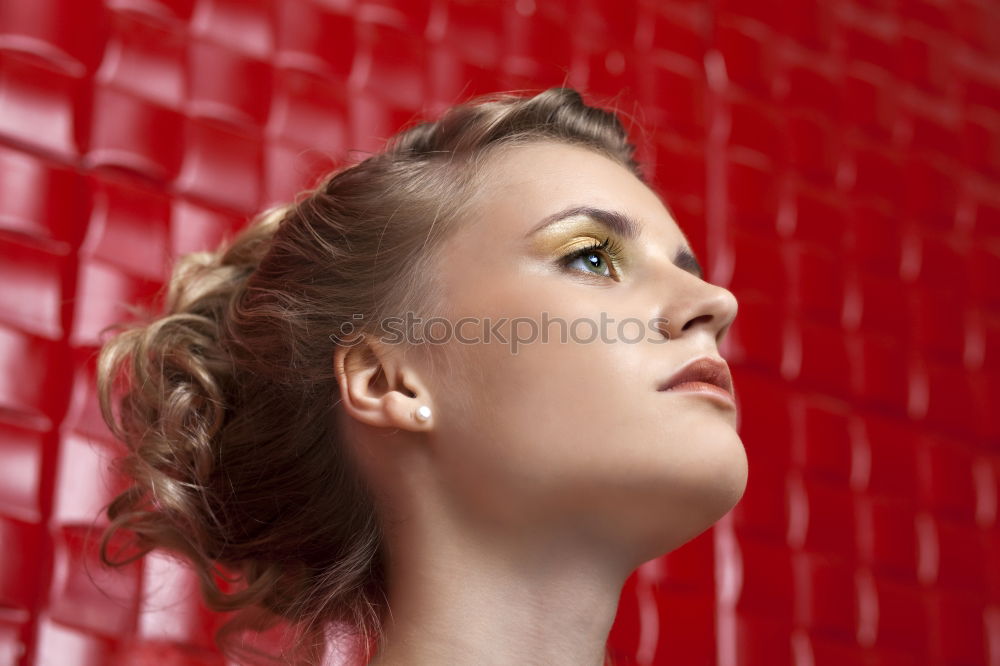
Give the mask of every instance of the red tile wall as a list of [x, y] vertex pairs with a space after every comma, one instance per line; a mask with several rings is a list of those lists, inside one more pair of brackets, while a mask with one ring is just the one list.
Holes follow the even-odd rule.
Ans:
[[96, 564], [91, 526], [120, 483], [105, 467], [116, 450], [95, 409], [92, 366], [101, 328], [126, 315], [125, 303], [149, 302], [177, 254], [210, 246], [263, 206], [289, 198], [326, 169], [377, 148], [403, 124], [474, 94], [568, 83], [600, 103], [612, 100], [646, 130], [641, 156], [715, 281], [731, 288], [740, 300], [740, 316], [725, 349], [734, 369], [751, 472], [745, 497], [727, 517], [684, 547], [639, 569], [627, 582], [610, 642], [620, 664], [824, 666], [1000, 665], [1000, 530], [998, 524], [1000, 357], [1000, 6], [992, 0], [670, 0], [482, 2], [471, 0], [35, 0], [0, 3], [0, 540], [0, 665], [222, 664], [211, 639], [218, 620], [200, 606], [191, 577], [172, 560], [155, 555], [127, 570], [106, 572]]

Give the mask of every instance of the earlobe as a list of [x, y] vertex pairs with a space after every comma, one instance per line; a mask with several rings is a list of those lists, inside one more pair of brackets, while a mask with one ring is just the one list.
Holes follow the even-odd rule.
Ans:
[[333, 363], [340, 393], [340, 402], [345, 412], [358, 421], [377, 427], [397, 428], [416, 431], [429, 429], [431, 422], [431, 410], [428, 404], [428, 393], [411, 369], [403, 365], [401, 359], [387, 350], [369, 342], [368, 337], [356, 344], [335, 347]]
[[398, 391], [386, 394], [385, 403], [387, 416], [393, 427], [414, 431], [425, 431], [431, 428], [431, 408], [421, 402], [419, 397], [408, 397], [404, 393]]

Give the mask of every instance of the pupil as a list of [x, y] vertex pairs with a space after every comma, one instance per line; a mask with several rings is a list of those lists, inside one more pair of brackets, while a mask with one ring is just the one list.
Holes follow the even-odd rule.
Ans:
[[591, 254], [587, 256], [591, 261], [592, 265], [596, 267], [600, 265], [600, 257], [596, 254]]

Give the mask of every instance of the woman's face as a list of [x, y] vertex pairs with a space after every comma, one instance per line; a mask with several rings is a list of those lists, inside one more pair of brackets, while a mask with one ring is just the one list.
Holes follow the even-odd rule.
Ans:
[[[656, 194], [624, 167], [588, 149], [551, 141], [510, 148], [494, 156], [474, 213], [444, 244], [436, 278], [447, 294], [445, 317], [456, 327], [452, 336], [432, 352], [437, 370], [429, 384], [435, 416], [430, 442], [436, 475], [454, 509], [477, 524], [524, 534], [529, 530], [599, 543], [630, 542], [643, 560], [679, 546], [706, 529], [735, 505], [745, 489], [748, 462], [736, 430], [737, 410], [727, 401], [692, 392], [658, 390], [672, 374], [696, 357], [719, 357], [718, 345], [736, 315], [737, 303], [732, 293], [702, 280], [684, 235]], [[630, 239], [581, 213], [532, 232], [546, 217], [576, 207], [603, 209], [634, 219], [636, 236]], [[608, 240], [613, 251], [591, 251], [568, 261], [564, 256]], [[440, 341], [444, 328], [438, 324], [427, 331]], [[541, 338], [547, 320], [548, 341]]]

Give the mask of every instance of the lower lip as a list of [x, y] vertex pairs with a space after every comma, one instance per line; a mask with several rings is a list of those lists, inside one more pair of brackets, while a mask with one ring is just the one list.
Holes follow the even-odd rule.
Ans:
[[687, 382], [673, 386], [664, 390], [668, 392], [677, 392], [694, 393], [719, 398], [728, 405], [735, 407], [735, 401], [732, 395], [724, 389], [716, 385], [703, 382], [694, 381], [696, 382]]

